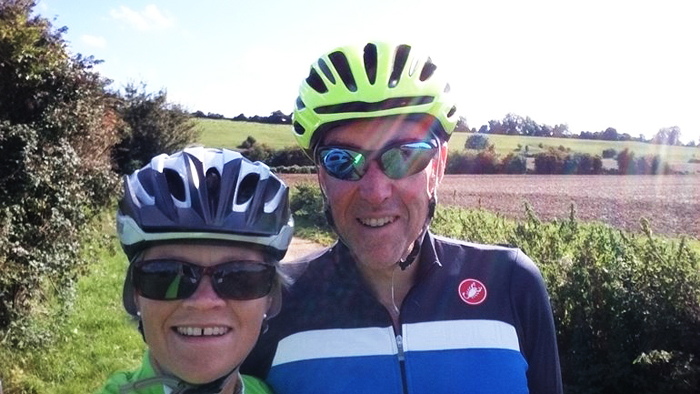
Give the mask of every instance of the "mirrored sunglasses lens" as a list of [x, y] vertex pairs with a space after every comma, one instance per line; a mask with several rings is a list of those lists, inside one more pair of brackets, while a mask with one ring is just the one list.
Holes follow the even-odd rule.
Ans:
[[364, 173], [365, 158], [361, 153], [342, 148], [331, 148], [327, 149], [322, 149], [319, 154], [320, 158], [320, 163], [329, 174], [334, 177], [343, 180], [357, 180], [361, 178]]
[[134, 286], [140, 295], [146, 298], [157, 300], [174, 300], [187, 298], [193, 294], [197, 287], [198, 282], [196, 273], [193, 268], [180, 262], [172, 261], [153, 261], [134, 267], [133, 276]]
[[437, 147], [427, 142], [416, 142], [399, 146], [388, 150], [382, 154], [380, 158], [383, 170], [387, 176], [393, 179], [398, 179], [415, 174], [425, 169], [437, 151]]
[[212, 284], [219, 295], [224, 298], [239, 300], [249, 300], [263, 297], [270, 293], [273, 285], [276, 273], [274, 266], [266, 264], [253, 262], [233, 262], [224, 264], [217, 268], [212, 279]]

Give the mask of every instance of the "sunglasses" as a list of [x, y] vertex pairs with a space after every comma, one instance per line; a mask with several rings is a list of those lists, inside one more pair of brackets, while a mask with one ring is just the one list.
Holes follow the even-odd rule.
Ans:
[[439, 147], [436, 139], [389, 144], [380, 150], [362, 150], [354, 148], [339, 146], [322, 146], [317, 149], [316, 161], [331, 176], [341, 180], [356, 181], [362, 178], [367, 171], [372, 160], [376, 161], [384, 174], [391, 179], [400, 179], [417, 173], [425, 169], [438, 151]]
[[149, 260], [133, 266], [132, 271], [132, 283], [137, 293], [146, 298], [157, 300], [180, 300], [188, 298], [194, 294], [202, 279], [206, 275], [210, 276], [213, 289], [222, 299], [239, 300], [250, 300], [260, 298], [269, 294], [275, 281], [276, 269], [273, 264], [253, 261], [232, 261], [208, 267], [204, 267], [180, 261], [169, 259]]

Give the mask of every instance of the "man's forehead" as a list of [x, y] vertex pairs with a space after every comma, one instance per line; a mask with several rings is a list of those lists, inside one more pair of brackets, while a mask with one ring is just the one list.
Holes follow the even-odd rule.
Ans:
[[369, 147], [377, 147], [393, 141], [423, 139], [429, 136], [432, 124], [431, 119], [380, 118], [375, 119], [360, 119], [345, 123], [329, 130], [325, 134], [321, 145], [336, 144], [340, 144]]

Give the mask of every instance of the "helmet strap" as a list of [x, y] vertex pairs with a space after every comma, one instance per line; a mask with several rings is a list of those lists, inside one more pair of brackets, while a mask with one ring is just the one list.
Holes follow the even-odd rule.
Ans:
[[398, 261], [397, 263], [403, 272], [416, 258], [420, 251], [420, 247], [426, 233], [429, 227], [429, 225], [434, 215], [437, 203], [437, 194], [435, 188], [433, 194], [429, 201], [428, 210], [428, 214], [426, 220], [422, 229], [418, 237], [414, 242], [413, 247], [411, 251], [405, 258]]

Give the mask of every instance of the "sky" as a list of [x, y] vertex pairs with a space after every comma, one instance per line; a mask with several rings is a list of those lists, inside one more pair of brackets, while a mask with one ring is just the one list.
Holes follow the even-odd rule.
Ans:
[[70, 52], [103, 60], [96, 70], [113, 81], [111, 89], [122, 89], [127, 83], [145, 83], [147, 91], [167, 90], [168, 99], [193, 112], [199, 110], [233, 117], [239, 114], [266, 116], [277, 110], [291, 114], [299, 85], [308, 74], [309, 67], [321, 54], [350, 43], [362, 44], [372, 40], [399, 41], [421, 47], [447, 75], [461, 115], [474, 128], [512, 112], [547, 125], [566, 123], [572, 133], [603, 131], [609, 127], [636, 137], [643, 133], [648, 139], [663, 127], [680, 126], [682, 142], [700, 141], [700, 2], [696, 0], [588, 0], [584, 1], [550, 0], [360, 0], [348, 1], [314, 0], [201, 1], [181, 0], [134, 1], [38, 0], [35, 12], [51, 20], [55, 27], [69, 27], [65, 35]]

